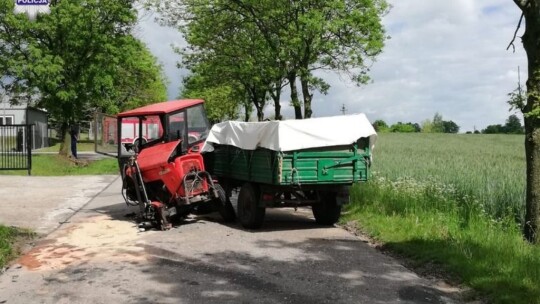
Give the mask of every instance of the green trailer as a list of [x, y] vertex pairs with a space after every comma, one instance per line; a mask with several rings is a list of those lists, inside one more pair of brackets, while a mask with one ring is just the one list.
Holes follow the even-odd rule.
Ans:
[[213, 144], [213, 151], [204, 154], [206, 168], [224, 187], [229, 199], [233, 189], [239, 189], [237, 214], [240, 222], [246, 228], [259, 228], [263, 222], [266, 208], [311, 206], [317, 223], [324, 225], [332, 225], [338, 221], [342, 205], [348, 202], [349, 197], [348, 188], [354, 183], [367, 181], [370, 174], [371, 151], [369, 138], [365, 137], [347, 145], [329, 146], [283, 152], [264, 148], [257, 148], [253, 150], [244, 149], [231, 145]]
[[367, 181], [370, 174], [371, 153], [376, 139], [376, 132], [364, 114], [348, 115], [297, 120], [258, 122], [224, 122], [214, 125], [202, 149], [206, 168], [224, 187], [227, 199], [231, 197], [233, 190], [239, 189], [237, 215], [240, 222], [245, 228], [259, 228], [263, 222], [266, 208], [311, 206], [316, 222], [325, 225], [332, 225], [338, 221], [342, 205], [349, 201], [349, 187], [354, 183]]

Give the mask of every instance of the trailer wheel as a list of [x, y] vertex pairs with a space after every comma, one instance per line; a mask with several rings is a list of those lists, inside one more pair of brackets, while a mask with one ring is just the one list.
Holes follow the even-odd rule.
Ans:
[[236, 215], [233, 207], [232, 204], [227, 196], [225, 191], [222, 187], [222, 186], [216, 183], [215, 187], [218, 193], [219, 197], [220, 198], [216, 199], [217, 210], [225, 222], [232, 222], [236, 219]]
[[249, 183], [245, 183], [241, 188], [238, 198], [238, 216], [239, 220], [243, 227], [250, 229], [257, 229], [262, 226], [265, 214], [265, 208], [258, 206], [260, 193], [257, 185], [253, 185]]
[[338, 205], [336, 200], [337, 192], [318, 192], [321, 199], [321, 202], [312, 206], [312, 211], [314, 216], [317, 223], [321, 225], [332, 225], [336, 223], [339, 219], [341, 212], [341, 205]]

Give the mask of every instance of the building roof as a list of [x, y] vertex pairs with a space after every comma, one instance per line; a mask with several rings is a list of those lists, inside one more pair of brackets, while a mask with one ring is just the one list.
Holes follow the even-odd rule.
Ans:
[[179, 100], [169, 101], [152, 104], [135, 109], [123, 112], [118, 114], [117, 116], [120, 117], [143, 116], [144, 115], [157, 115], [169, 113], [190, 107], [195, 105], [204, 103], [203, 99], [185, 99], [183, 100]]

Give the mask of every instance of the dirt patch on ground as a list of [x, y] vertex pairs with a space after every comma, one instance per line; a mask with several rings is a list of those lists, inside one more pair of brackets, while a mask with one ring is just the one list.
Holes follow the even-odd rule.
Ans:
[[57, 270], [72, 265], [76, 265], [95, 260], [107, 260], [138, 261], [146, 259], [143, 244], [140, 240], [140, 235], [134, 223], [116, 220], [104, 215], [89, 218], [82, 223], [75, 223], [64, 229], [56, 235], [52, 235], [47, 239], [41, 242], [17, 260], [19, 264], [31, 270]]
[[15, 238], [11, 240], [10, 245], [12, 250], [10, 255], [6, 257], [8, 259], [7, 264], [5, 268], [0, 267], [0, 274], [6, 270], [13, 262], [12, 260], [23, 254], [31, 249], [35, 245], [34, 241], [38, 236], [37, 234], [29, 230], [25, 229], [16, 228], [16, 233]]

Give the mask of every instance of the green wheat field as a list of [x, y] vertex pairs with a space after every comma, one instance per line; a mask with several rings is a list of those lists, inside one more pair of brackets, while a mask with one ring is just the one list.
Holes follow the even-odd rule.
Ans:
[[497, 218], [504, 217], [510, 214], [515, 215], [520, 223], [523, 219], [525, 196], [525, 162], [524, 135], [436, 134], [426, 134], [384, 133], [380, 135], [374, 151], [374, 163], [372, 167], [375, 177], [389, 179], [394, 181], [403, 180], [413, 180], [417, 182], [430, 183], [444, 188], [449, 195], [460, 196], [465, 199], [469, 199], [469, 203], [479, 204], [485, 212]]

